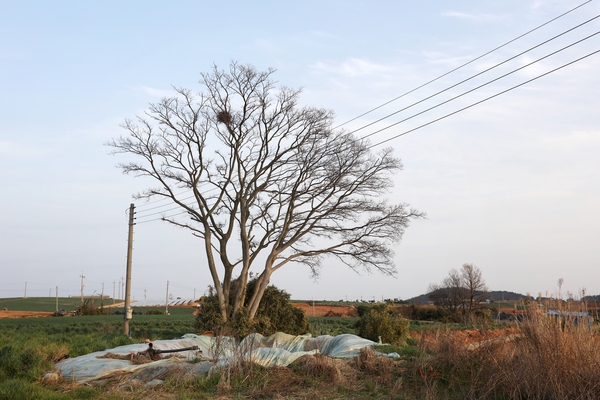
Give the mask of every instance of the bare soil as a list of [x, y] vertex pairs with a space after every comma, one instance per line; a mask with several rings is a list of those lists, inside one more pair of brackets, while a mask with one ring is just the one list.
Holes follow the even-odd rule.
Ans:
[[53, 315], [53, 312], [46, 312], [24, 311], [14, 311], [0, 310], [0, 319], [7, 318], [14, 318], [37, 317], [48, 317]]
[[307, 317], [312, 317], [310, 316], [321, 317], [358, 317], [357, 307], [353, 306], [340, 306], [314, 305], [307, 303], [298, 303], [294, 302], [292, 305], [304, 311]]

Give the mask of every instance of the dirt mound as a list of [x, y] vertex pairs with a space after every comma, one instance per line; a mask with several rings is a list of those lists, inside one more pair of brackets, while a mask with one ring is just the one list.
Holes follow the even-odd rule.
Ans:
[[296, 307], [304, 311], [307, 316], [324, 317], [324, 316], [331, 317], [358, 317], [358, 313], [355, 306], [340, 306], [318, 305], [314, 305], [307, 303], [292, 303], [294, 307]]

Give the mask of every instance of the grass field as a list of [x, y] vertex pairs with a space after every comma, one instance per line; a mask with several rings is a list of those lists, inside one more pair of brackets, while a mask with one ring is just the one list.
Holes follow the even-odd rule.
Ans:
[[[44, 297], [32, 297], [24, 298], [0, 298], [0, 309], [6, 309], [10, 311], [25, 311], [52, 312], [56, 311], [56, 298]], [[58, 310], [73, 311], [82, 303], [79, 297], [58, 297]], [[141, 312], [145, 313], [149, 311], [165, 312], [165, 307], [136, 307], [135, 303], [131, 303], [135, 313]], [[169, 307], [169, 313], [173, 315], [182, 314], [191, 314], [192, 308]], [[105, 299], [103, 303], [104, 307], [124, 302], [120, 300]], [[105, 308], [107, 313], [123, 312], [123, 306], [116, 308]], [[94, 299], [93, 304], [98, 307], [102, 305], [101, 299]]]
[[[52, 297], [30, 297], [26, 298], [4, 298], [0, 299], [0, 310], [5, 308], [11, 311], [28, 311], [51, 312], [56, 311], [56, 298]], [[58, 310], [72, 311], [81, 303], [80, 298], [66, 297], [58, 297]], [[104, 301], [108, 303], [112, 303], [112, 300]]]
[[[195, 318], [190, 309], [173, 308], [170, 315], [135, 315], [130, 325], [132, 337], [122, 334], [123, 318], [118, 315], [0, 319], [0, 399], [32, 400], [111, 399], [242, 399], [292, 398], [299, 399], [482, 399], [486, 400], [533, 399], [596, 399], [600, 389], [600, 332], [597, 325], [576, 324], [568, 320], [558, 320], [538, 313], [521, 323], [510, 325], [482, 325], [448, 324], [412, 321], [409, 337], [404, 344], [396, 346], [376, 346], [376, 350], [386, 353], [394, 352], [399, 355], [395, 359], [375, 356], [372, 352], [362, 352], [356, 359], [342, 360], [319, 356], [303, 357], [288, 367], [266, 369], [250, 363], [239, 363], [209, 377], [183, 378], [171, 375], [158, 387], [135, 386], [118, 379], [91, 386], [78, 385], [68, 382], [42, 382], [42, 376], [59, 360], [149, 339], [171, 339], [193, 331]], [[313, 335], [354, 333], [355, 318], [310, 317]]]

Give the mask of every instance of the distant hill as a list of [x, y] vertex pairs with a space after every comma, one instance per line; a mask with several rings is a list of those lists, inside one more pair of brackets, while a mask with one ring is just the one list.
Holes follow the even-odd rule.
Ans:
[[[527, 296], [518, 293], [507, 291], [491, 291], [489, 299], [494, 302], [509, 301], [519, 301], [527, 298]], [[429, 300], [428, 294], [424, 294], [417, 296], [407, 300], [408, 303], [413, 304], [427, 304]]]

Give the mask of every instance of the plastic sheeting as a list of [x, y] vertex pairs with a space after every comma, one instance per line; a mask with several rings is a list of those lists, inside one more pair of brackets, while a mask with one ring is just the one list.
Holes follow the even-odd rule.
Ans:
[[313, 338], [310, 334], [297, 336], [279, 333], [266, 337], [256, 333], [248, 336], [239, 342], [227, 337], [219, 338], [186, 334], [182, 338], [170, 340], [158, 340], [153, 342], [154, 348], [162, 350], [175, 349], [198, 346], [199, 350], [186, 351], [168, 354], [172, 357], [148, 363], [136, 365], [127, 360], [107, 358], [99, 358], [109, 353], [126, 356], [146, 350], [148, 344], [136, 344], [117, 347], [61, 361], [54, 366], [54, 372], [66, 379], [81, 383], [127, 374], [131, 374], [131, 379], [143, 382], [150, 382], [174, 374], [206, 375], [240, 360], [253, 362], [266, 367], [287, 366], [301, 356], [319, 353], [336, 358], [350, 358], [356, 356], [362, 348], [374, 345], [375, 342], [350, 334], [346, 334], [333, 337], [328, 335]]

